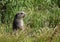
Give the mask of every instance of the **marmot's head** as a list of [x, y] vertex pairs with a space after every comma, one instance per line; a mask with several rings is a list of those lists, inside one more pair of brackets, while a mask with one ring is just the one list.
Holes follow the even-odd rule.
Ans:
[[23, 12], [18, 12], [16, 15], [17, 18], [24, 18], [26, 13], [22, 11]]

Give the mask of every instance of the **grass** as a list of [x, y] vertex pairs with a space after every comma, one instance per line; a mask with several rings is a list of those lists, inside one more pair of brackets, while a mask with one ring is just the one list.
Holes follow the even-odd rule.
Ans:
[[[50, 12], [46, 11], [28, 11], [30, 12], [24, 11], [27, 12], [26, 17], [24, 19], [25, 25], [27, 29], [26, 30], [22, 32], [23, 31], [17, 31], [17, 35], [13, 34], [11, 33], [13, 33], [12, 30], [12, 22], [8, 24], [1, 24], [0, 27], [0, 42], [60, 42], [60, 35], [59, 37], [60, 33], [59, 31], [60, 29], [58, 29], [57, 33], [56, 30], [55, 31], [53, 27], [48, 27], [49, 20], [50, 16], [49, 18], [50, 14]], [[53, 18], [53, 17], [52, 16], [52, 18]], [[53, 19], [53, 21], [54, 21], [54, 20]], [[45, 23], [46, 23], [46, 24], [45, 25]], [[60, 27], [59, 26], [59, 28], [60, 28]], [[55, 34], [55, 32], [56, 32], [56, 33]]]
[[[48, 2], [47, 2], [44, 0], [39, 0], [33, 1], [35, 0], [31, 1], [33, 0], [30, 1], [28, 0], [24, 2], [23, 0], [19, 1], [17, 1], [17, 2], [13, 0], [12, 2], [12, 0], [6, 5], [7, 7], [4, 20], [6, 23], [4, 24], [1, 23], [1, 13], [0, 16], [0, 42], [60, 42], [60, 28], [59, 30], [60, 27], [56, 25], [60, 24], [60, 8], [55, 5], [56, 4], [52, 5], [50, 1], [51, 1], [51, 0]], [[16, 34], [13, 33], [12, 28], [12, 24], [14, 16], [15, 15], [17, 11], [22, 11], [26, 12], [26, 15], [24, 19], [25, 25], [25, 29], [26, 27], [25, 31], [21, 32], [23, 31], [18, 30]], [[17, 3], [17, 7], [16, 5]]]
[[[24, 18], [25, 25], [27, 29], [26, 30], [22, 32], [22, 31], [17, 31], [17, 35], [13, 34], [13, 32], [12, 32], [12, 22], [8, 24], [2, 24], [0, 25], [0, 42], [60, 42], [59, 38], [60, 39], [60, 36], [59, 35], [60, 35], [60, 32], [59, 31], [60, 29], [58, 29], [58, 31], [56, 32], [56, 30], [55, 31], [53, 27], [48, 27], [48, 24], [49, 24], [49, 19], [50, 19], [49, 15], [50, 16], [50, 14], [53, 15], [49, 12], [47, 10], [44, 11], [41, 10], [41, 11], [33, 11], [33, 10], [28, 12], [27, 11], [25, 11], [27, 14], [26, 14], [26, 17]], [[53, 19], [54, 17], [50, 18]], [[52, 21], [55, 21], [55, 20], [52, 20]], [[57, 18], [59, 18], [58, 16]], [[55, 32], [56, 32], [56, 35]], [[54, 25], [54, 24], [53, 24]], [[60, 27], [59, 28], [60, 28]]]
[[[7, 32], [5, 27], [4, 29], [5, 26], [5, 25], [0, 27], [2, 28], [0, 30], [1, 30], [0, 33], [0, 42], [60, 42], [60, 35], [59, 37], [60, 33], [59, 28], [56, 27], [55, 31], [53, 28], [46, 27], [40, 28], [36, 30], [35, 29], [26, 27], [27, 29], [26, 30], [22, 32], [23, 31], [17, 31], [16, 35], [14, 34], [13, 33], [11, 30], [8, 32]], [[10, 28], [9, 27], [9, 29], [10, 29]], [[11, 32], [12, 32], [12, 33], [11, 34]]]

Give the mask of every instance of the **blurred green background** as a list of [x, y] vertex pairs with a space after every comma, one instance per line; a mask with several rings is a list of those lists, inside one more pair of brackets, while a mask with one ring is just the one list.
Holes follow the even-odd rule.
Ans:
[[[57, 27], [55, 26], [59, 24], [60, 24], [60, 0], [0, 0], [0, 42], [46, 42], [46, 38], [47, 39], [49, 38], [45, 36], [44, 35], [48, 35], [47, 34], [51, 36], [50, 34], [52, 34], [49, 32], [54, 32], [53, 28]], [[33, 37], [31, 36], [30, 38], [29, 36], [27, 37], [26, 38], [24, 33], [21, 33], [19, 37], [17, 38], [19, 39], [15, 38], [18, 36], [14, 36], [12, 38], [12, 35], [6, 33], [10, 33], [12, 30], [12, 24], [14, 17], [15, 16], [17, 12], [20, 12], [18, 11], [22, 11], [26, 12], [26, 15], [24, 19], [25, 24], [26, 28], [30, 28], [29, 29], [25, 31], [27, 36], [27, 34], [32, 35], [28, 33], [33, 33], [31, 34], [35, 36]], [[53, 42], [60, 42], [59, 38], [60, 40], [60, 36], [55, 39], [53, 39]], [[42, 34], [43, 34], [43, 36], [41, 39], [40, 36]], [[46, 33], [46, 34], [43, 33], [47, 32]], [[40, 32], [41, 30], [41, 34]], [[37, 39], [36, 37], [37, 35]], [[8, 36], [8, 40], [7, 38]], [[26, 32], [27, 31], [29, 32]], [[20, 37], [21, 36], [23, 37]], [[26, 39], [23, 39], [24, 38]]]

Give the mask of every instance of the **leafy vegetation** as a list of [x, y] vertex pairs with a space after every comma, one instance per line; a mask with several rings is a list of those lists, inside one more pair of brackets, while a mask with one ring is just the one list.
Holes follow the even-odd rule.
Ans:
[[[59, 4], [60, 0], [0, 0], [0, 42], [60, 42], [60, 35], [59, 37], [60, 33], [59, 29], [60, 31], [59, 27], [60, 28], [58, 25], [60, 24], [60, 2]], [[26, 16], [25, 16], [24, 20], [26, 28], [27, 28], [24, 32], [20, 31], [16, 32], [19, 34], [17, 35], [12, 34], [12, 23], [15, 15], [18, 11], [22, 11], [26, 12]]]

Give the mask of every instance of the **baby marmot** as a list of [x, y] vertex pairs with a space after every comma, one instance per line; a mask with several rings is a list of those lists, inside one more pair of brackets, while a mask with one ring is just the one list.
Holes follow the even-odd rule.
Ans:
[[13, 31], [19, 29], [24, 30], [24, 24], [23, 19], [25, 16], [25, 12], [18, 12], [15, 16], [13, 22]]

